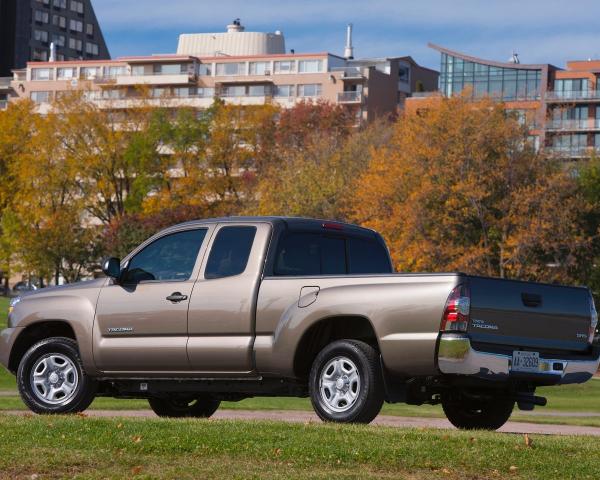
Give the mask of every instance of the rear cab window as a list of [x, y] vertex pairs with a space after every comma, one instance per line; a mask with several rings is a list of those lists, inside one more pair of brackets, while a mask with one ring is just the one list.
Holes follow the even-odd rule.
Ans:
[[325, 232], [321, 233], [311, 232], [298, 232], [292, 231], [284, 234], [277, 247], [273, 271], [274, 276], [307, 276], [361, 274], [381, 274], [392, 273], [392, 268], [386, 248], [382, 243], [373, 238], [345, 235], [338, 235]]

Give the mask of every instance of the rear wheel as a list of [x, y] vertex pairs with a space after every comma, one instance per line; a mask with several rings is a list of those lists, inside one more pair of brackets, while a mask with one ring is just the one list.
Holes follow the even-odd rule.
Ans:
[[213, 415], [220, 405], [220, 401], [208, 396], [199, 397], [188, 399], [175, 398], [175, 397], [163, 399], [164, 398], [151, 398], [148, 400], [151, 408], [159, 417], [186, 418], [207, 418]]
[[347, 340], [341, 340], [332, 343], [324, 348], [315, 359], [310, 373], [309, 388], [312, 404], [315, 411], [322, 420], [327, 421], [345, 423], [370, 423], [380, 412], [384, 399], [384, 391], [378, 352], [371, 346], [361, 341]]
[[456, 427], [460, 429], [473, 430], [497, 430], [507, 422], [511, 415], [515, 404], [514, 400], [486, 396], [466, 395], [462, 392], [453, 391], [442, 395], [442, 406], [445, 414], [450, 422]]
[[40, 414], [62, 414], [77, 413], [85, 410], [94, 400], [97, 389], [97, 382], [86, 374], [83, 367], [76, 342], [69, 338], [56, 337], [43, 340], [32, 346], [22, 358], [17, 371], [17, 384], [22, 400], [34, 412]]

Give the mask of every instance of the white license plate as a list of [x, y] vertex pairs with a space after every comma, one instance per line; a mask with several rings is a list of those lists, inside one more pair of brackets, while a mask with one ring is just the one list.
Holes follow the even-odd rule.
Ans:
[[540, 363], [539, 358], [539, 352], [515, 351], [514, 350], [512, 360], [512, 371], [521, 372], [539, 372], [539, 367]]

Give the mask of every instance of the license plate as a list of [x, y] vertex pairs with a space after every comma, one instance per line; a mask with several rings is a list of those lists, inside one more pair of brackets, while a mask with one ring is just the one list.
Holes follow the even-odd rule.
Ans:
[[539, 352], [515, 351], [514, 350], [512, 360], [512, 371], [523, 372], [539, 372], [539, 367], [540, 363], [539, 358]]

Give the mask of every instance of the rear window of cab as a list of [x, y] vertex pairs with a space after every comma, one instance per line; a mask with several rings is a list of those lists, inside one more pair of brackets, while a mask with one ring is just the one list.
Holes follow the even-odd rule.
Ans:
[[379, 274], [392, 273], [392, 268], [386, 248], [374, 239], [316, 233], [291, 232], [285, 235], [279, 243], [275, 261], [274, 276], [306, 276], [329, 275], [362, 274]]

